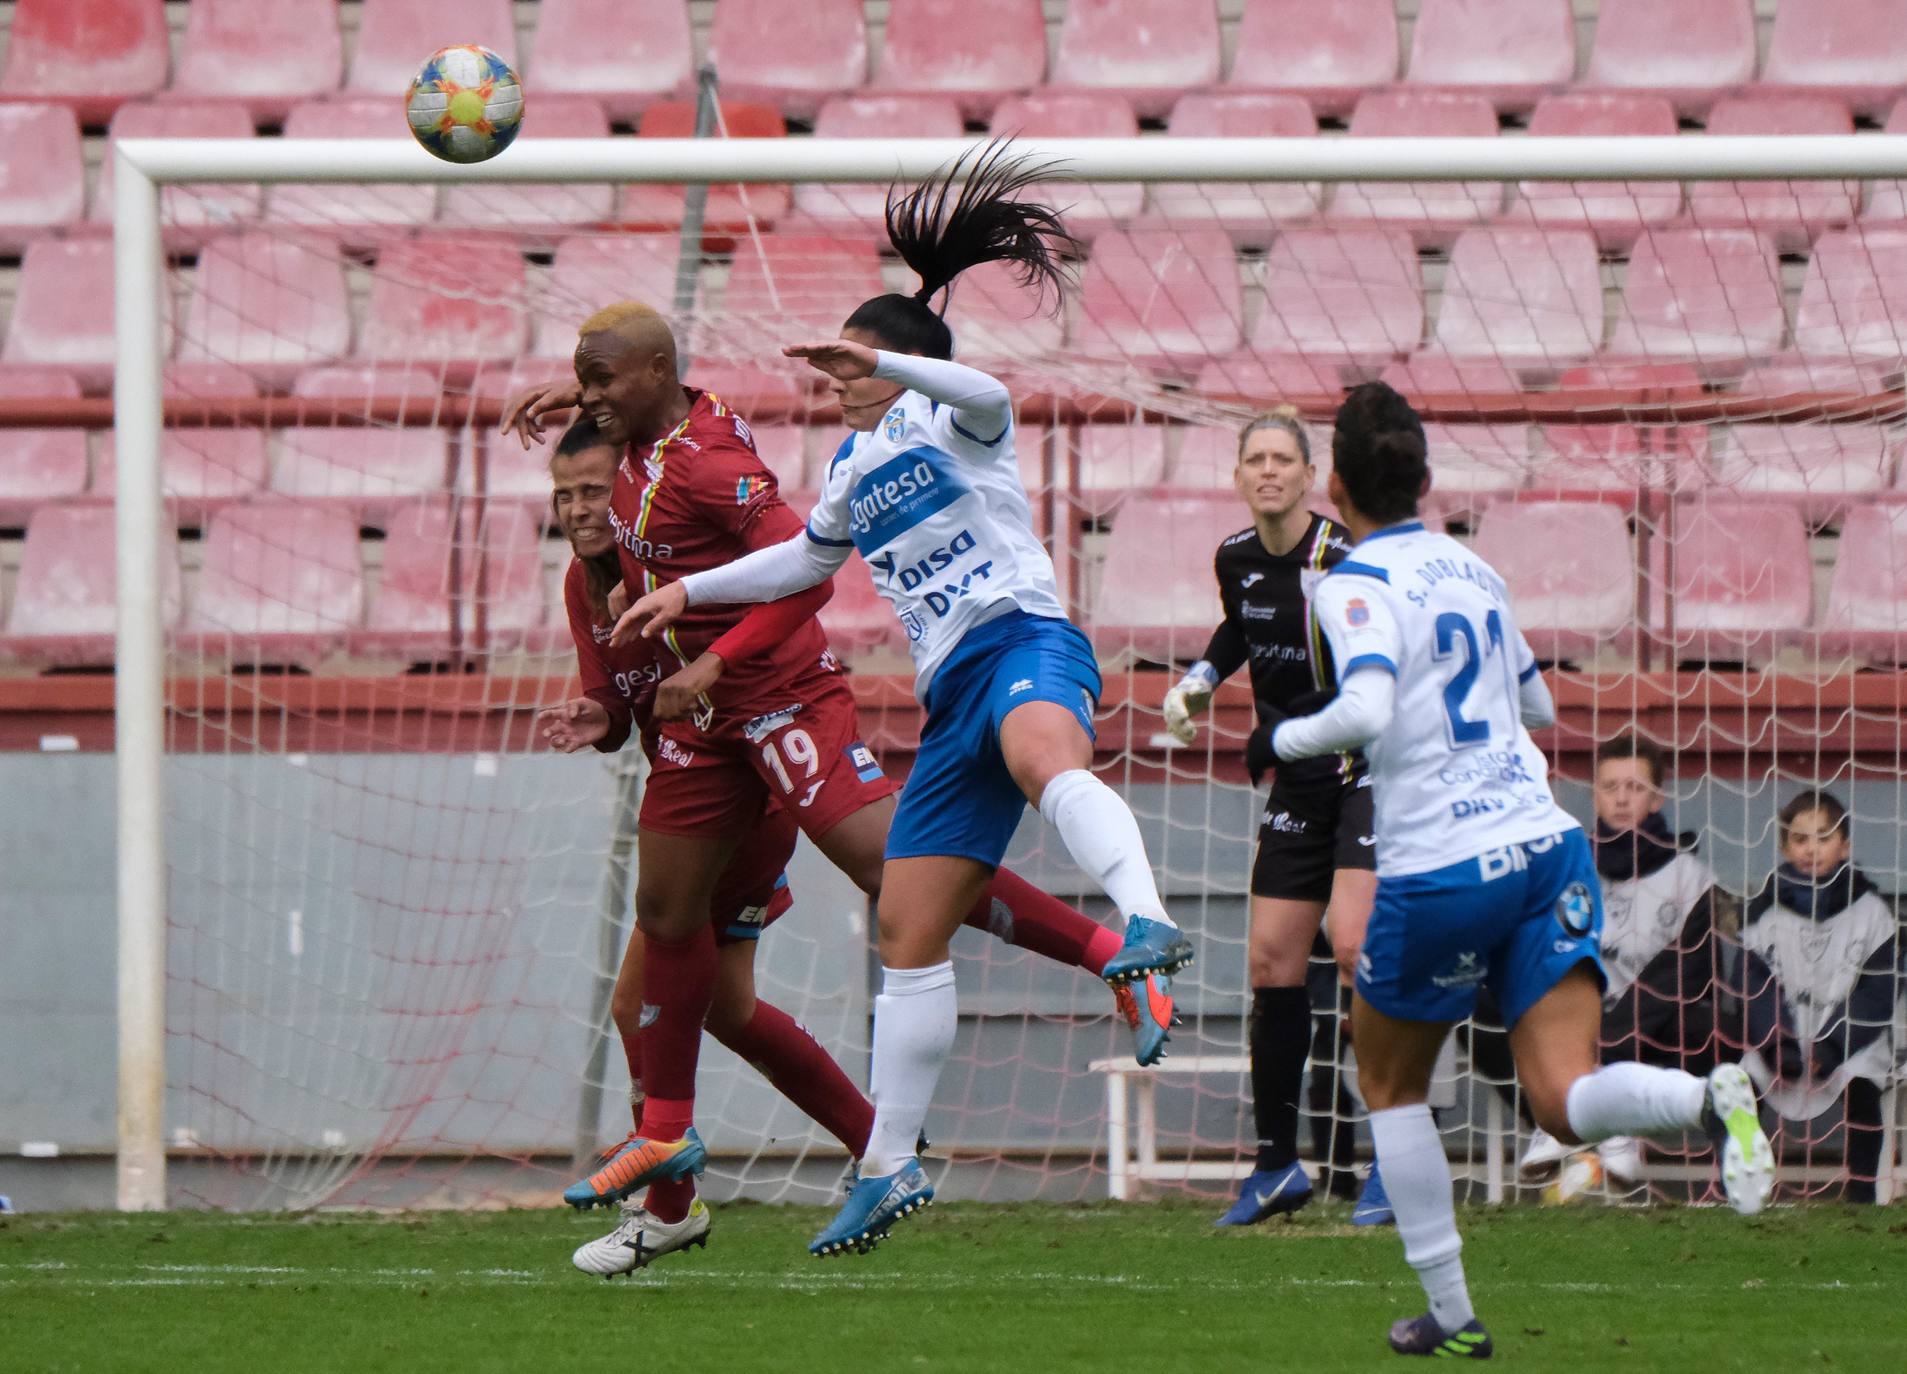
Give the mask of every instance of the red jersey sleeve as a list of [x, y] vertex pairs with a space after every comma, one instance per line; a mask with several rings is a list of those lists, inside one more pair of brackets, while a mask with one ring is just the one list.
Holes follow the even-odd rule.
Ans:
[[617, 687], [615, 674], [605, 655], [606, 646], [597, 642], [595, 616], [588, 597], [586, 574], [580, 561], [572, 559], [564, 581], [564, 600], [577, 656], [578, 673], [583, 695], [603, 706], [609, 718], [609, 733], [594, 746], [599, 752], [616, 752], [625, 744], [635, 723], [636, 706]]
[[740, 539], [750, 550], [780, 542], [800, 532], [805, 523], [782, 502], [777, 481], [754, 449], [752, 434], [745, 420], [724, 408], [710, 415], [696, 436], [703, 449], [693, 466], [698, 503], [715, 525]]
[[808, 590], [752, 608], [738, 623], [718, 638], [709, 648], [728, 665], [748, 660], [783, 642], [815, 616], [832, 597], [832, 580], [828, 579]]

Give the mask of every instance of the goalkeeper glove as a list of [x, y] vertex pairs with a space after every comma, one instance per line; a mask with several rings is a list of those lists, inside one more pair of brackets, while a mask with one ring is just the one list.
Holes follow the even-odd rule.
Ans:
[[1261, 722], [1248, 739], [1245, 750], [1245, 761], [1247, 770], [1254, 787], [1261, 785], [1263, 776], [1278, 760], [1273, 743], [1273, 735], [1277, 727], [1290, 717], [1286, 713], [1261, 704]]
[[1166, 692], [1162, 707], [1165, 725], [1172, 737], [1182, 745], [1190, 745], [1195, 738], [1196, 727], [1190, 717], [1206, 708], [1219, 680], [1217, 672], [1208, 661], [1200, 660], [1190, 667], [1181, 681]]

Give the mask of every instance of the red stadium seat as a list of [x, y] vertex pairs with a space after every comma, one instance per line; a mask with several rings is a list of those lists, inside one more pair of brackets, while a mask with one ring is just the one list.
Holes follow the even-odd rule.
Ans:
[[978, 366], [1010, 372], [1017, 366], [1038, 363], [1061, 351], [1066, 323], [1050, 289], [1042, 296], [1020, 283], [1010, 268], [998, 263], [983, 264], [960, 275], [945, 317], [954, 334], [958, 355]]
[[1397, 230], [1373, 229], [1298, 230], [1283, 234], [1272, 246], [1266, 264], [1266, 301], [1251, 341], [1253, 352], [1302, 356], [1374, 370], [1417, 347], [1423, 330], [1424, 306], [1418, 258], [1408, 235]]
[[[532, 183], [446, 188], [439, 218], [457, 229], [507, 229], [515, 240], [529, 247], [547, 249], [571, 227], [607, 222], [614, 216], [614, 188], [606, 183]], [[538, 95], [534, 121], [524, 123], [518, 146], [543, 139], [608, 138], [610, 131], [608, 116], [593, 98]]]
[[[965, 132], [958, 105], [945, 96], [863, 95], [832, 98], [821, 107], [813, 125], [816, 138], [961, 138]], [[880, 228], [888, 189], [885, 184], [804, 183], [794, 188], [794, 205], [803, 215], [821, 227], [849, 223]]]
[[[537, 528], [523, 510], [511, 505], [491, 506], [483, 523], [483, 538], [475, 538], [472, 508], [462, 508], [454, 525], [449, 507], [441, 498], [411, 502], [395, 511], [387, 528], [379, 580], [362, 628], [352, 630], [346, 640], [353, 656], [433, 663], [445, 661], [458, 651], [510, 651], [519, 648], [544, 618], [544, 594]], [[457, 603], [453, 616], [453, 586]]]
[[1654, 539], [1651, 617], [1657, 633], [1676, 659], [1767, 662], [1782, 640], [1807, 627], [1812, 607], [1812, 569], [1802, 514], [1795, 505], [1696, 498], [1676, 504], [1670, 536]]
[[1851, 509], [1841, 532], [1838, 557], [1831, 576], [1818, 645], [1823, 656], [1848, 654], [1872, 664], [1891, 666], [1907, 663], [1907, 505], [1863, 505]]
[[203, 657], [270, 665], [313, 666], [334, 651], [362, 619], [364, 593], [356, 522], [345, 512], [309, 503], [267, 497], [231, 505], [212, 518], [202, 545], [199, 583], [182, 625], [181, 649]]
[[[111, 667], [114, 662], [117, 619], [115, 510], [105, 503], [89, 502], [76, 505], [46, 505], [33, 513], [21, 552], [15, 591], [0, 644], [0, 658], [43, 667]], [[160, 531], [164, 581], [161, 602], [166, 629], [178, 624], [181, 604], [181, 580], [175, 534], [168, 526]]]
[[[1217, 222], [1241, 247], [1264, 248], [1280, 227], [1314, 218], [1322, 198], [1322, 188], [1316, 183], [1203, 182], [1153, 184], [1147, 221], [1159, 217], [1174, 225], [1187, 226], [1201, 222]], [[1167, 132], [1174, 137], [1311, 137], [1317, 133], [1317, 120], [1303, 98], [1291, 95], [1197, 92], [1184, 96], [1173, 109]]]
[[536, 313], [533, 352], [539, 358], [571, 360], [577, 345], [579, 325], [595, 310], [622, 299], [648, 302], [667, 312], [673, 304], [680, 247], [679, 236], [668, 234], [626, 234], [610, 236], [587, 234], [563, 240], [556, 248], [552, 267]]
[[1536, 380], [1590, 357], [1600, 347], [1603, 324], [1603, 298], [1596, 244], [1587, 231], [1476, 229], [1465, 232], [1455, 243], [1445, 280], [1433, 347], [1453, 357], [1491, 358]]
[[[1626, 251], [1645, 228], [1670, 224], [1682, 209], [1682, 188], [1678, 182], [1524, 182], [1520, 183], [1508, 218], [1555, 227], [1581, 227], [1593, 230], [1603, 251]], [[1667, 99], [1653, 94], [1573, 92], [1543, 97], [1530, 116], [1528, 131], [1531, 136], [1672, 137], [1679, 131], [1675, 111]]]
[[510, 0], [363, 0], [347, 88], [356, 92], [396, 95], [405, 91], [427, 57], [447, 44], [477, 44], [491, 49], [512, 65], [517, 62], [513, 10]]
[[1234, 398], [1266, 408], [1292, 397], [1309, 397], [1335, 400], [1342, 393], [1345, 383], [1339, 357], [1317, 359], [1256, 351], [1212, 360], [1201, 369], [1194, 389], [1202, 396]]
[[1399, 34], [1394, 0], [1336, 0], [1325, 6], [1310, 0], [1254, 0], [1241, 8], [1229, 85], [1238, 89], [1287, 93], [1305, 98], [1320, 116], [1346, 115], [1365, 92], [1391, 85], [1399, 71]]
[[1090, 621], [1091, 638], [1102, 660], [1128, 650], [1142, 659], [1159, 662], [1194, 658], [1203, 650], [1221, 611], [1211, 564], [1219, 542], [1249, 525], [1249, 516], [1236, 496], [1136, 498], [1126, 503], [1106, 542], [1103, 572]]
[[[72, 371], [89, 392], [110, 387], [114, 353], [113, 241], [103, 236], [64, 240], [38, 240], [27, 247], [20, 270], [4, 349], [0, 351], [0, 362], [51, 366]], [[164, 355], [171, 353], [173, 322], [170, 295], [162, 296]]]
[[525, 271], [522, 257], [512, 244], [444, 234], [391, 243], [380, 253], [372, 277], [358, 356], [366, 361], [443, 366], [451, 377], [468, 377], [478, 367], [519, 352], [527, 345]]
[[[202, 526], [209, 513], [230, 502], [258, 494], [265, 486], [268, 468], [266, 432], [261, 427], [167, 427], [161, 439], [161, 474], [163, 499], [179, 526]], [[255, 397], [258, 391], [249, 373], [228, 365], [179, 362], [166, 367], [163, 392], [168, 401], [203, 402], [215, 412], [233, 399]], [[116, 492], [116, 447], [112, 432], [104, 434], [93, 491], [103, 496]]]
[[[1182, 428], [1179, 438], [1179, 451], [1171, 467], [1167, 486], [1173, 494], [1196, 495], [1233, 491], [1238, 451], [1238, 429], [1230, 426], [1193, 425]], [[1312, 444], [1314, 461], [1319, 458], [1315, 436]]]
[[1521, 424], [1481, 424], [1429, 422], [1424, 426], [1432, 476], [1432, 489], [1441, 509], [1479, 510], [1521, 490], [1528, 482], [1531, 468], [1529, 428]]
[[1576, 502], [1516, 501], [1494, 505], [1476, 530], [1474, 548], [1508, 583], [1519, 627], [1540, 660], [1579, 660], [1593, 655], [1601, 646], [1627, 639], [1634, 625], [1636, 569], [1624, 512], [1616, 505]]
[[[237, 104], [163, 100], [124, 103], [114, 114], [89, 219], [93, 225], [110, 225], [113, 219], [114, 187], [112, 148], [118, 138], [252, 139], [256, 136], [248, 111]], [[166, 187], [161, 190], [161, 223], [168, 247], [190, 249], [203, 242], [209, 234], [259, 218], [263, 187], [243, 184]]]
[[240, 104], [255, 122], [280, 122], [297, 102], [334, 92], [342, 77], [342, 40], [336, 3], [323, 0], [191, 0], [172, 89], [198, 100], [225, 100]]
[[1633, 424], [1547, 424], [1537, 428], [1537, 448], [1528, 489], [1533, 496], [1570, 500], [1594, 499], [1633, 510], [1646, 492], [1652, 491], [1666, 462], [1646, 444], [1641, 430]]
[[1825, 234], [1816, 245], [1804, 279], [1795, 324], [1795, 348], [1801, 355], [1821, 359], [1866, 359], [1893, 364], [1907, 358], [1907, 227], [1850, 230]]
[[[288, 428], [279, 435], [270, 486], [275, 493], [304, 499], [305, 508], [343, 508], [351, 513], [353, 523], [380, 523], [385, 512], [413, 497], [443, 493], [446, 489], [447, 437], [445, 430], [428, 426], [385, 424], [357, 425], [316, 423]], [[355, 366], [321, 369], [301, 377], [294, 391], [298, 396], [353, 401], [395, 396], [415, 403], [419, 416], [434, 415], [443, 391], [443, 374], [437, 370]]]
[[0, 199], [0, 253], [17, 254], [29, 243], [80, 221], [85, 201], [85, 175], [79, 126], [71, 110], [57, 104], [0, 104], [0, 185], [6, 192]]
[[[1139, 127], [1131, 105], [1120, 95], [1083, 92], [1041, 93], [1004, 100], [995, 110], [989, 129], [994, 136], [1024, 136], [1029, 139], [1065, 138], [1112, 139], [1137, 137]], [[1140, 214], [1144, 193], [1139, 183], [1071, 183], [1057, 198], [1067, 207], [1063, 216], [1066, 227], [1078, 237], [1090, 239], [1112, 225], [1128, 223]]]
[[1002, 99], [1040, 85], [1046, 71], [1046, 34], [1042, 0], [889, 0], [883, 54], [871, 86], [880, 91], [914, 94], [944, 94], [958, 101], [966, 118], [985, 119]]
[[717, 0], [709, 36], [709, 57], [720, 73], [723, 94], [729, 98], [774, 105], [791, 118], [810, 120], [825, 100], [858, 89], [867, 78], [868, 47], [862, 0], [808, 0], [797, 6], [781, 0]]
[[1889, 487], [1895, 456], [1887, 435], [1873, 422], [1843, 424], [1803, 423], [1741, 424], [1721, 429], [1710, 460], [1715, 484], [1736, 498], [1771, 497], [1795, 506], [1815, 526], [1837, 520], [1855, 503], [1871, 502]]
[[[1799, 253], [1825, 228], [1848, 223], [1855, 215], [1861, 198], [1859, 181], [1697, 181], [1688, 186], [1690, 220], [1705, 228], [1747, 226], [1768, 233], [1781, 253]], [[1764, 96], [1718, 100], [1710, 114], [1707, 130], [1710, 135], [1763, 137], [1853, 133], [1853, 122], [1846, 106], [1833, 98], [1807, 96]]]
[[1050, 82], [1052, 87], [1113, 90], [1131, 101], [1141, 118], [1161, 118], [1184, 93], [1217, 85], [1220, 75], [1220, 35], [1217, 5], [1211, 0], [1072, 0], [1066, 7]]
[[[357, 185], [325, 183], [303, 184], [277, 184], [267, 193], [267, 222], [311, 227], [338, 239], [344, 248], [370, 248], [432, 221], [439, 193], [433, 185]], [[344, 97], [298, 104], [291, 112], [282, 131], [285, 138], [381, 139], [393, 137], [392, 128], [404, 118], [399, 98], [389, 95]]]
[[202, 251], [181, 334], [179, 358], [187, 362], [236, 364], [274, 388], [288, 383], [299, 371], [341, 358], [350, 346], [351, 322], [344, 264], [328, 246], [315, 246], [272, 233], [250, 232], [214, 240]]
[[[464, 459], [456, 464], [455, 489], [459, 496], [474, 497], [480, 489], [488, 502], [508, 504], [531, 515], [539, 526], [551, 523], [549, 461], [554, 447], [573, 416], [563, 414], [556, 423], [545, 423], [543, 440], [526, 450], [514, 435], [502, 435], [482, 426], [471, 433], [475, 443], [465, 445]], [[567, 356], [560, 361], [526, 356], [512, 361], [510, 365], [480, 371], [470, 387], [473, 396], [502, 403], [529, 386], [574, 379], [573, 365]]]
[[1668, 229], [1652, 231], [1639, 238], [1628, 265], [1622, 300], [1607, 351], [1610, 360], [1693, 364], [1709, 377], [1737, 375], [1751, 361], [1772, 356], [1780, 350], [1786, 328], [1779, 263], [1768, 240], [1751, 230]]
[[1406, 79], [1414, 85], [1456, 89], [1481, 94], [1505, 111], [1528, 110], [1544, 92], [1569, 84], [1576, 70], [1575, 24], [1570, 0], [1419, 0]]
[[[1875, 180], [1869, 187], [1866, 205], [1861, 214], [1862, 221], [1891, 223], [1907, 220], [1907, 180]], [[1894, 105], [1888, 115], [1882, 131], [1891, 134], [1907, 133], [1907, 98]]]
[[1849, 103], [1857, 114], [1879, 117], [1907, 85], [1907, 5], [1898, 0], [1811, 0], [1804, 4], [1785, 3], [1776, 9], [1760, 80], [1767, 89], [1823, 93]]
[[750, 427], [756, 450], [764, 464], [775, 477], [779, 488], [784, 491], [818, 490], [820, 482], [808, 480], [807, 426], [786, 422], [771, 422]]
[[1701, 117], [1719, 97], [1753, 80], [1756, 57], [1755, 0], [1600, 0], [1594, 44], [1582, 86], [1656, 95], [1672, 101], [1679, 115]]
[[1086, 424], [1077, 428], [1078, 441], [1073, 450], [1073, 475], [1076, 491], [1068, 499], [1085, 514], [1097, 518], [1116, 510], [1130, 497], [1155, 494], [1164, 484], [1166, 465], [1165, 426], [1155, 423], [1131, 423], [1123, 424]]
[[1099, 238], [1082, 277], [1076, 349], [1089, 357], [1161, 368], [1191, 377], [1208, 357], [1233, 353], [1242, 344], [1243, 303], [1237, 260], [1229, 236], [1216, 229], [1110, 231]]
[[[1497, 217], [1505, 192], [1500, 182], [1346, 182], [1335, 188], [1327, 213], [1332, 221], [1374, 221], [1411, 228], [1420, 244], [1446, 246], [1461, 228]], [[1487, 100], [1478, 95], [1404, 90], [1370, 95], [1361, 100], [1349, 124], [1352, 136], [1397, 137], [1494, 137], [1498, 131], [1497, 117]]]
[[[737, 185], [721, 184], [708, 187], [704, 216], [705, 233], [713, 240], [748, 232], [751, 225], [763, 230], [787, 215], [790, 203], [789, 187], [775, 184]], [[631, 227], [640, 230], [676, 229], [683, 222], [684, 192], [680, 185], [649, 183], [625, 187], [620, 218]], [[766, 105], [723, 102], [719, 107], [718, 136], [739, 138], [786, 137], [786, 124], [779, 112]], [[696, 115], [693, 101], [660, 101], [647, 108], [638, 129], [640, 137], [687, 138], [694, 134]]]
[[538, 4], [531, 62], [525, 75], [534, 93], [587, 96], [600, 102], [614, 121], [631, 121], [656, 100], [690, 96], [693, 84], [693, 47], [688, 5], [682, 0], [544, 0]]
[[1385, 368], [1378, 378], [1413, 400], [1420, 396], [1499, 396], [1517, 393], [1523, 389], [1518, 377], [1502, 361], [1485, 356], [1454, 358], [1432, 350], [1427, 350]]
[[1786, 354], [1750, 367], [1741, 377], [1736, 388], [1740, 394], [1774, 398], [1819, 393], [1851, 393], [1861, 395], [1874, 395], [1890, 389], [1889, 373], [1894, 370], [1891, 362], [1879, 357], [1872, 361], [1854, 362], [1845, 356], [1805, 357]]
[[169, 62], [169, 41], [164, 0], [19, 0], [13, 5], [4, 72], [0, 72], [0, 98], [51, 101], [71, 105], [84, 125], [102, 124], [122, 102], [158, 91], [165, 85]]
[[877, 591], [867, 564], [857, 556], [851, 556], [833, 576], [833, 595], [818, 616], [832, 648], [839, 653], [855, 656], [886, 646], [901, 646], [904, 642], [898, 618], [892, 606]]
[[[33, 511], [46, 503], [81, 494], [88, 486], [88, 448], [86, 431], [75, 428], [9, 429], [0, 443], [0, 525], [15, 527], [25, 524]], [[0, 399], [77, 399], [82, 394], [78, 381], [69, 373], [39, 368], [0, 368]]]

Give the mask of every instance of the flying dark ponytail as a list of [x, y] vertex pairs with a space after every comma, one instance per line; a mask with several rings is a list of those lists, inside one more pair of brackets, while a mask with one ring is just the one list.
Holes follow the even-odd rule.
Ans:
[[1012, 265], [1022, 285], [1036, 289], [1043, 302], [1050, 287], [1056, 311], [1068, 276], [1063, 258], [1078, 246], [1053, 209], [1018, 196], [1052, 170], [1050, 165], [1011, 153], [1009, 141], [1001, 139], [961, 154], [942, 175], [903, 194], [891, 187], [884, 210], [889, 240], [903, 262], [920, 276], [921, 288], [910, 296], [891, 292], [865, 302], [850, 315], [843, 328], [867, 332], [888, 349], [950, 359], [953, 337], [943, 318], [946, 300], [937, 311], [931, 304], [964, 270], [994, 260]]

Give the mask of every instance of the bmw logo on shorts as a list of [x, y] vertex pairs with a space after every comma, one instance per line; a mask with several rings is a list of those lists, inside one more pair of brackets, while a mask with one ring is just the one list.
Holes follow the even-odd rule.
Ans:
[[1579, 938], [1587, 935], [1592, 927], [1595, 910], [1593, 898], [1586, 885], [1581, 882], [1572, 882], [1557, 899], [1555, 911], [1558, 921], [1569, 934]]

